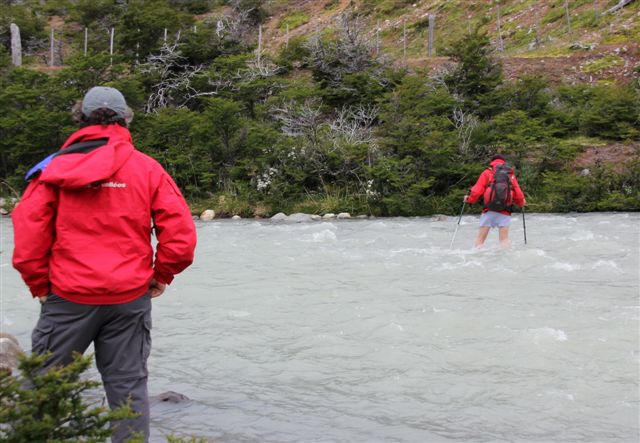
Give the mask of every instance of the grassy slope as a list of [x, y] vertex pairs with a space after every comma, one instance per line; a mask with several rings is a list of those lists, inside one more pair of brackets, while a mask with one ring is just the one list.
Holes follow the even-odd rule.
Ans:
[[[290, 22], [290, 37], [305, 35], [333, 26], [335, 17], [346, 10], [358, 11], [363, 17], [362, 22], [370, 38], [375, 39], [375, 29], [379, 25], [382, 52], [402, 61], [404, 54], [403, 34], [406, 25], [407, 64], [411, 66], [438, 66], [442, 58], [427, 58], [428, 14], [436, 14], [434, 51], [438, 55], [454, 40], [471, 29], [479, 27], [491, 34], [494, 45], [498, 48], [501, 34], [507, 78], [513, 65], [514, 76], [536, 72], [537, 59], [555, 60], [557, 67], [551, 71], [551, 77], [572, 74], [574, 65], [581, 65], [576, 75], [569, 75], [570, 81], [605, 81], [628, 82], [633, 76], [634, 69], [640, 63], [639, 46], [640, 40], [640, 1], [636, 0], [615, 14], [602, 14], [618, 1], [596, 0], [598, 15], [596, 20], [593, 0], [569, 0], [571, 27], [567, 23], [564, 0], [500, 0], [501, 33], [498, 33], [498, 2], [489, 0], [313, 0], [273, 0], [270, 5], [271, 16], [266, 24], [265, 41], [267, 47], [274, 51], [284, 44], [285, 30], [283, 23]], [[580, 43], [582, 47], [595, 46], [590, 50], [570, 50], [571, 43]], [[517, 69], [518, 64], [531, 67], [523, 71]]]
[[[527, 74], [543, 74], [553, 83], [618, 83], [627, 84], [640, 76], [640, 0], [635, 1], [614, 14], [603, 14], [619, 0], [569, 0], [569, 26], [564, 0], [500, 0], [500, 20], [503, 51], [498, 53], [502, 59], [507, 80], [512, 80]], [[270, 6], [271, 16], [265, 26], [265, 41], [268, 49], [275, 52], [285, 43], [284, 23], [289, 23], [289, 37], [307, 35], [320, 29], [332, 27], [337, 16], [350, 9], [363, 15], [362, 22], [370, 38], [375, 39], [375, 29], [379, 25], [381, 50], [413, 69], [429, 68], [437, 69], [450, 61], [445, 57], [428, 57], [426, 53], [428, 37], [428, 14], [436, 14], [435, 53], [439, 53], [462, 34], [478, 26], [493, 36], [492, 41], [497, 49], [499, 45], [498, 20], [498, 2], [489, 0], [273, 0]], [[581, 153], [575, 163], [577, 169], [591, 166], [598, 161], [615, 164], [622, 160], [637, 157], [640, 153], [640, 143], [602, 145], [598, 140], [578, 138], [574, 141]], [[407, 57], [403, 61], [403, 37], [405, 25], [407, 38]], [[577, 42], [581, 48], [591, 49], [570, 49]]]

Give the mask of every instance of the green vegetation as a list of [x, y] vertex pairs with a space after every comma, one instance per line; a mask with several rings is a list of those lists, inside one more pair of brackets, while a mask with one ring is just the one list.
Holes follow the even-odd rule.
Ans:
[[[112, 410], [102, 406], [88, 403], [90, 397], [96, 397], [95, 389], [101, 386], [100, 382], [83, 379], [82, 375], [91, 366], [92, 356], [75, 355], [73, 361], [65, 367], [54, 367], [46, 371], [42, 370], [48, 356], [34, 354], [19, 356], [19, 376], [13, 376], [7, 371], [0, 371], [0, 441], [8, 443], [39, 442], [106, 442], [113, 432], [110, 426], [111, 421], [131, 419], [137, 416], [128, 405]], [[166, 440], [171, 443], [204, 443], [206, 440], [190, 437], [182, 438], [169, 435]], [[132, 443], [141, 443], [144, 438], [135, 436], [128, 441]]]
[[587, 73], [596, 73], [613, 67], [618, 66], [624, 65], [625, 61], [623, 58], [613, 54], [610, 54], [606, 56], [599, 59], [588, 62], [583, 66], [582, 65], [581, 71]]
[[89, 391], [101, 385], [99, 382], [81, 379], [81, 375], [91, 365], [92, 357], [77, 355], [72, 363], [64, 367], [57, 367], [45, 372], [41, 371], [48, 356], [44, 355], [20, 356], [19, 369], [22, 377], [14, 377], [6, 372], [0, 372], [0, 440], [4, 442], [85, 441], [103, 442], [113, 433], [108, 425], [111, 421], [131, 418], [135, 415], [128, 406], [109, 411], [105, 407], [86, 405], [84, 396]]
[[[120, 88], [137, 114], [131, 128], [137, 147], [160, 161], [180, 185], [196, 213], [209, 206], [222, 215], [268, 216], [278, 212], [349, 212], [382, 215], [425, 215], [437, 212], [456, 213], [461, 198], [495, 152], [510, 156], [534, 211], [640, 210], [640, 173], [638, 161], [593, 166], [587, 175], [576, 165], [586, 146], [640, 142], [640, 88], [636, 85], [552, 85], [544, 78], [529, 76], [507, 83], [483, 27], [459, 33], [445, 51], [457, 64], [431, 78], [426, 72], [411, 72], [375, 55], [372, 39], [348, 15], [327, 34], [293, 38], [278, 55], [263, 54], [259, 66], [247, 35], [261, 17], [239, 14], [224, 19], [236, 26], [220, 28], [216, 18], [199, 22], [197, 32], [184, 32], [180, 40], [166, 46], [156, 32], [166, 26], [167, 11], [175, 9], [174, 25], [193, 23], [183, 4], [178, 8], [170, 1], [161, 1], [150, 16], [145, 2], [104, 15], [99, 3], [74, 2], [70, 9], [82, 21], [126, 19], [146, 29], [137, 64], [131, 48], [137, 44], [138, 31], [120, 36], [128, 51], [113, 60], [103, 53], [68, 57], [64, 68], [50, 74], [9, 66], [5, 48], [0, 60], [0, 180], [6, 183], [0, 190], [24, 188], [23, 176], [30, 167], [59, 147], [73, 129], [68, 109], [93, 85], [104, 84]], [[619, 62], [618, 56], [609, 56], [594, 64], [585, 65], [585, 72], [595, 72]], [[484, 10], [478, 3], [471, 12], [478, 15]], [[397, 0], [393, 4], [399, 8], [408, 3]], [[426, 30], [412, 28], [418, 36]], [[382, 36], [394, 38], [389, 29]]]
[[296, 12], [287, 16], [282, 19], [279, 25], [279, 29], [283, 31], [287, 29], [287, 25], [291, 31], [292, 30], [300, 26], [309, 22], [309, 17], [305, 13], [301, 12]]

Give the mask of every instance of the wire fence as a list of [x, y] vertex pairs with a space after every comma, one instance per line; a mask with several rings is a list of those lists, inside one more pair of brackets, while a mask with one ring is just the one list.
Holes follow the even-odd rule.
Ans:
[[[422, 17], [422, 24], [412, 23], [412, 36], [410, 41], [407, 18], [401, 18], [390, 24], [385, 22], [386, 30], [392, 28], [401, 31], [401, 37], [383, 47], [381, 35], [385, 30], [378, 19], [375, 28], [368, 34], [373, 40], [372, 45], [376, 54], [388, 53], [401, 57], [405, 63], [410, 51], [412, 56], [421, 55], [428, 57], [436, 56], [436, 40], [438, 33], [435, 14], [428, 14], [426, 18]], [[116, 27], [106, 29], [91, 29], [87, 27], [80, 30], [68, 30], [51, 27], [45, 64], [54, 67], [64, 65], [64, 56], [69, 40], [81, 49], [82, 54], [86, 56], [91, 52], [107, 52], [113, 61], [117, 48], [115, 44], [118, 31]], [[504, 14], [502, 1], [498, 0], [495, 5], [495, 29], [492, 36], [497, 51], [504, 51], [506, 45], [504, 35]], [[11, 51], [13, 65], [21, 66], [23, 58], [23, 43], [20, 38], [19, 26], [11, 23]], [[633, 0], [621, 0], [614, 6], [604, 10], [597, 0], [592, 1], [592, 14], [596, 21], [604, 15], [616, 12]], [[163, 43], [176, 44], [187, 32], [198, 33], [198, 24], [186, 29], [177, 30], [174, 35], [170, 35], [169, 29], [165, 27], [162, 37]], [[569, 36], [573, 33], [571, 14], [572, 6], [568, 0], [562, 0], [565, 29]], [[263, 26], [256, 28], [257, 56], [260, 57], [264, 49]], [[538, 18], [534, 26], [533, 45], [539, 44], [541, 40], [541, 18]], [[284, 39], [283, 47], [288, 48], [291, 37], [291, 31], [288, 24], [277, 37]], [[43, 56], [42, 45], [27, 42], [26, 46], [36, 50]], [[467, 33], [472, 31], [472, 17], [470, 14], [467, 18]], [[141, 44], [137, 43], [135, 49], [135, 60], [139, 61]], [[573, 7], [582, 6], [586, 2], [575, 0]], [[77, 38], [68, 39], [69, 34], [75, 32]], [[219, 22], [216, 31], [221, 30]]]

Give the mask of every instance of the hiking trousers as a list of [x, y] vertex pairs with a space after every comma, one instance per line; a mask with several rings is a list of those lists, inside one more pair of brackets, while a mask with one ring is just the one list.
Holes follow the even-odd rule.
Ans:
[[115, 443], [126, 442], [135, 432], [143, 435], [146, 442], [149, 437], [149, 404], [147, 386], [147, 361], [151, 347], [151, 299], [148, 293], [128, 303], [113, 305], [87, 305], [70, 302], [52, 293], [42, 306], [40, 316], [32, 335], [32, 352], [37, 353], [51, 352], [53, 356], [45, 363], [45, 368], [68, 364], [73, 361], [72, 352], [84, 353], [91, 343], [94, 343], [96, 364], [101, 376], [110, 408], [114, 409], [129, 402], [132, 410], [142, 415], [132, 419], [118, 421], [111, 424], [114, 429], [111, 441]]

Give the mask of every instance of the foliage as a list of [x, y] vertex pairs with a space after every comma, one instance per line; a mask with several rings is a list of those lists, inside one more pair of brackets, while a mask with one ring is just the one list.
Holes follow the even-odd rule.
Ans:
[[[640, 89], [636, 86], [552, 85], [546, 78], [526, 76], [511, 82], [504, 81], [487, 34], [478, 29], [461, 37], [446, 50], [456, 65], [433, 73], [397, 68], [387, 60], [377, 57], [359, 15], [342, 15], [332, 33], [292, 38], [275, 59], [265, 52], [258, 58], [254, 50], [255, 24], [266, 16], [263, 0], [230, 0], [225, 2], [131, 1], [126, 8], [118, 1], [52, 3], [54, 9], [66, 9], [81, 24], [107, 28], [116, 22], [124, 24], [117, 34], [118, 44], [127, 49], [126, 56], [111, 58], [106, 52], [67, 57], [65, 67], [49, 74], [9, 66], [7, 61], [0, 62], [0, 180], [12, 188], [22, 189], [24, 172], [58, 147], [74, 129], [68, 110], [92, 85], [101, 84], [120, 88], [136, 115], [131, 127], [136, 147], [158, 160], [169, 172], [197, 209], [209, 204], [223, 215], [264, 216], [280, 211], [339, 212], [343, 210], [380, 215], [417, 215], [458, 211], [460, 200], [494, 153], [508, 155], [529, 200], [545, 211], [637, 209], [638, 163], [591, 167], [592, 175], [580, 175], [576, 163], [584, 147], [614, 142], [637, 144], [640, 139]], [[193, 12], [225, 3], [224, 15], [209, 15], [191, 29]], [[401, 0], [363, 3], [370, 9], [390, 4], [399, 9], [412, 3]], [[47, 12], [35, 7], [33, 18], [34, 24]], [[167, 45], [162, 37], [166, 27], [169, 31]], [[184, 30], [176, 43], [176, 30]], [[0, 52], [0, 60], [7, 60], [6, 52]]]
[[39, 39], [47, 37], [44, 29], [46, 21], [42, 15], [34, 13], [29, 9], [17, 4], [3, 4], [0, 10], [0, 41], [5, 47], [9, 48], [10, 36], [10, 24], [14, 23], [19, 26], [22, 41], [27, 41], [34, 38]]
[[313, 74], [314, 78], [325, 92], [325, 97], [330, 103], [335, 104], [346, 102], [350, 104], [361, 103], [372, 103], [371, 96], [380, 94], [390, 83], [385, 71], [385, 67], [382, 61], [373, 55], [371, 42], [365, 35], [359, 16], [342, 15], [339, 21], [338, 34], [337, 38], [323, 38], [317, 35], [310, 39], [307, 44], [310, 53], [307, 62]]
[[489, 35], [476, 31], [456, 41], [446, 51], [449, 56], [457, 62], [457, 66], [444, 79], [451, 90], [462, 97], [467, 107], [481, 111], [486, 102], [492, 100], [492, 95], [502, 82], [502, 65], [492, 56]]
[[288, 29], [292, 30], [304, 24], [308, 23], [309, 17], [305, 14], [301, 12], [296, 12], [292, 14], [287, 16], [282, 19], [279, 25], [279, 29], [286, 30], [288, 25]]
[[77, 354], [72, 363], [63, 367], [55, 367], [47, 371], [42, 371], [47, 355], [20, 356], [19, 369], [22, 377], [14, 377], [5, 372], [0, 373], [1, 406], [0, 411], [0, 440], [6, 442], [67, 441], [106, 441], [113, 431], [109, 427], [110, 421], [134, 418], [135, 415], [128, 406], [109, 411], [103, 407], [87, 405], [83, 396], [92, 389], [101, 386], [99, 382], [81, 379], [81, 375], [91, 365], [92, 357]]
[[172, 9], [167, 0], [160, 0], [149, 2], [142, 0], [134, 0], [129, 2], [126, 11], [122, 14], [121, 21], [122, 25], [117, 37], [119, 46], [122, 52], [133, 56], [137, 53], [141, 57], [145, 57], [158, 47], [166, 28], [169, 39], [173, 40], [179, 30], [190, 27], [193, 20], [191, 15]]

